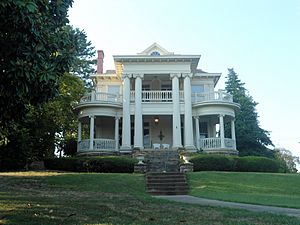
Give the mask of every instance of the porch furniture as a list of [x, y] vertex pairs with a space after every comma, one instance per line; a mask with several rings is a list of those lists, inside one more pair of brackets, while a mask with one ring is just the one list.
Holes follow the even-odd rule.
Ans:
[[153, 143], [153, 149], [158, 150], [159, 150], [161, 146], [160, 145], [159, 143]]
[[162, 148], [165, 149], [169, 149], [170, 147], [170, 145], [168, 144], [162, 144]]

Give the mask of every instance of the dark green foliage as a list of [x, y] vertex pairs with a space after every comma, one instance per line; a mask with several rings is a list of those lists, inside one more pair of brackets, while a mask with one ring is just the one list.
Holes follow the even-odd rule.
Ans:
[[129, 157], [109, 156], [105, 156], [101, 157], [86, 157], [78, 158], [80, 157], [66, 158], [59, 158], [49, 159], [45, 160], [45, 166], [47, 169], [56, 170], [70, 171], [77, 172], [91, 172], [114, 173], [132, 173], [134, 170], [134, 164], [137, 163], [137, 160]]
[[[9, 142], [5, 145], [0, 146], [0, 162], [3, 161], [11, 165], [10, 169], [23, 169], [25, 165], [34, 161], [52, 157], [54, 156], [55, 147], [61, 150], [67, 150], [70, 156], [74, 150], [74, 144], [72, 151], [69, 140], [75, 138], [77, 130], [77, 116], [73, 110], [73, 107], [84, 92], [84, 86], [80, 78], [66, 72], [59, 80], [59, 96], [52, 100], [43, 104], [39, 107], [28, 105], [27, 108], [27, 112], [22, 121], [12, 124], [6, 137], [8, 138]], [[19, 160], [21, 163], [14, 163]], [[13, 168], [14, 164], [17, 167]]]
[[279, 161], [272, 159], [264, 157], [250, 156], [246, 156], [244, 157], [237, 157], [236, 160], [237, 161], [236, 166], [236, 171], [243, 172], [273, 172], [275, 173], [280, 171], [280, 165]]
[[[235, 124], [236, 136], [237, 148], [241, 156], [250, 155], [264, 156], [274, 158], [274, 153], [267, 148], [273, 145], [271, 139], [270, 141], [269, 132], [261, 128], [259, 124], [258, 115], [256, 109], [257, 104], [250, 95], [248, 91], [244, 86], [245, 84], [239, 80], [238, 76], [233, 69], [228, 69], [229, 72], [227, 76], [226, 87], [226, 91], [232, 95], [235, 102], [240, 104], [240, 110], [237, 111], [235, 116], [236, 120]], [[225, 130], [228, 136], [230, 133], [230, 128], [226, 125]]]
[[67, 18], [68, 9], [72, 4], [73, 0], [54, 0], [50, 1], [38, 0], [19, 1], [13, 0], [7, 0], [0, 3], [0, 44], [1, 48], [0, 55], [0, 94], [1, 98], [0, 103], [0, 126], [2, 129], [6, 128], [6, 124], [12, 121], [19, 121], [26, 114], [26, 104], [38, 105], [57, 95], [57, 81], [64, 73], [69, 71], [72, 64], [75, 60], [75, 47], [70, 30], [66, 25], [69, 22]]
[[194, 164], [194, 171], [226, 171], [249, 172], [287, 172], [282, 170], [282, 162], [278, 160], [272, 159], [266, 157], [248, 156], [242, 157], [226, 155], [203, 154], [199, 154], [192, 157], [190, 161]]
[[194, 165], [194, 171], [234, 171], [235, 169], [235, 163], [236, 163], [233, 157], [231, 156], [220, 155], [204, 154], [200, 154], [196, 156], [195, 156], [190, 160]]
[[30, 0], [26, 1], [16, 0], [0, 1], [0, 43], [1, 47], [0, 58], [0, 161], [7, 162], [19, 160], [21, 163], [10, 163], [10, 165], [23, 165], [35, 160], [41, 160], [47, 157], [53, 157], [55, 148], [61, 149], [67, 139], [75, 138], [77, 130], [77, 117], [73, 110], [75, 105], [85, 91], [84, 84], [79, 77], [84, 78], [88, 87], [87, 75], [94, 72], [93, 66], [96, 61], [91, 59], [95, 54], [95, 50], [87, 40], [85, 32], [68, 25], [67, 13], [69, 8], [72, 4], [73, 0], [53, 0], [49, 1], [39, 0]]
[[96, 52], [90, 41], [87, 40], [87, 37], [85, 32], [76, 28], [72, 30], [74, 42], [75, 42], [76, 50], [76, 54], [77, 56], [74, 63], [72, 65], [71, 72], [75, 75], [79, 77], [84, 81], [86, 88], [91, 89], [92, 87], [92, 83], [90, 77], [90, 75], [96, 73], [95, 66], [97, 62], [95, 58], [95, 54]]
[[299, 166], [300, 162], [300, 157], [294, 156], [293, 156], [292, 152], [284, 148], [275, 148], [274, 150], [276, 159], [280, 162], [282, 172], [293, 173], [297, 173], [297, 163]]
[[63, 145], [61, 149], [64, 153], [66, 155], [70, 156], [74, 156], [77, 152], [77, 142], [76, 138], [69, 138], [63, 141]]

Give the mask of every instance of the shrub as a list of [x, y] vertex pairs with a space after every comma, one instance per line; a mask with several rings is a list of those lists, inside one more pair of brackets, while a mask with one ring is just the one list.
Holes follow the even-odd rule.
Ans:
[[79, 159], [75, 158], [50, 158], [52, 159], [47, 159], [44, 161], [46, 170], [47, 169], [54, 170], [73, 171], [76, 171], [76, 161]]
[[128, 157], [110, 156], [104, 156], [102, 157], [87, 157], [81, 158], [77, 157], [69, 158], [61, 158], [49, 159], [45, 160], [45, 166], [47, 169], [62, 170], [66, 171], [83, 172], [92, 172], [115, 173], [132, 173], [134, 170], [134, 165], [138, 160]]
[[280, 168], [280, 163], [276, 160], [264, 157], [250, 156], [246, 156], [244, 157], [237, 157], [236, 160], [236, 171], [245, 172], [279, 172]]
[[194, 171], [234, 171], [236, 162], [235, 163], [234, 157], [230, 156], [220, 155], [204, 154], [200, 154], [195, 156], [190, 160], [194, 165]]

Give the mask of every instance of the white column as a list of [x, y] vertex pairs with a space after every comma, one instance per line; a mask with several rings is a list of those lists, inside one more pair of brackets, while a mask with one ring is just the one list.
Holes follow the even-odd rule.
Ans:
[[119, 117], [115, 117], [115, 151], [118, 151], [119, 149]]
[[234, 143], [234, 149], [236, 149], [236, 143], [235, 128], [235, 122], [234, 117], [231, 121], [231, 137]]
[[81, 140], [82, 132], [82, 125], [80, 121], [78, 121], [78, 142], [82, 141]]
[[91, 102], [95, 101], [96, 99], [96, 94], [95, 90], [92, 90], [91, 93]]
[[90, 137], [89, 150], [93, 150], [94, 148], [94, 143], [93, 145], [94, 141], [94, 118], [95, 120], [94, 116], [90, 116]]
[[173, 121], [172, 125], [173, 137], [173, 146], [171, 146], [175, 149], [181, 148], [182, 147], [181, 132], [180, 112], [180, 107], [179, 88], [179, 80], [180, 74], [170, 74], [170, 76], [172, 79], [172, 91], [173, 111], [173, 118], [172, 116]]
[[192, 75], [193, 74], [185, 74], [184, 83], [184, 98], [185, 104], [184, 123], [184, 142], [185, 146], [183, 146], [187, 149], [195, 149], [194, 143], [193, 140], [193, 135], [192, 116], [192, 112], [191, 93], [191, 83], [190, 79]]
[[124, 74], [123, 77], [123, 83], [124, 81], [123, 88], [123, 110], [122, 129], [122, 143], [121, 150], [126, 151], [130, 151], [131, 149], [131, 132], [130, 113], [130, 75], [128, 74]]
[[141, 149], [143, 149], [143, 129], [142, 110], [142, 79], [143, 75], [141, 74], [136, 74], [134, 75], [135, 79], [135, 110], [134, 133], [134, 148]]
[[196, 143], [197, 149], [200, 149], [200, 132], [199, 121], [199, 117], [196, 116], [195, 118], [194, 116], [195, 120], [196, 135]]
[[219, 115], [219, 119], [220, 131], [221, 144], [221, 148], [225, 148], [225, 141], [224, 137], [225, 139], [224, 130], [224, 115]]

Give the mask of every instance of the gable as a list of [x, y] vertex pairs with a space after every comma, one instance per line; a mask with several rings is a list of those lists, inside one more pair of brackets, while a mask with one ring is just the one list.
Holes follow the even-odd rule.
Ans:
[[174, 53], [172, 52], [170, 52], [165, 49], [158, 44], [157, 43], [153, 43], [153, 44], [140, 53], [137, 54], [140, 55], [148, 55], [152, 56], [169, 55], [174, 55]]

